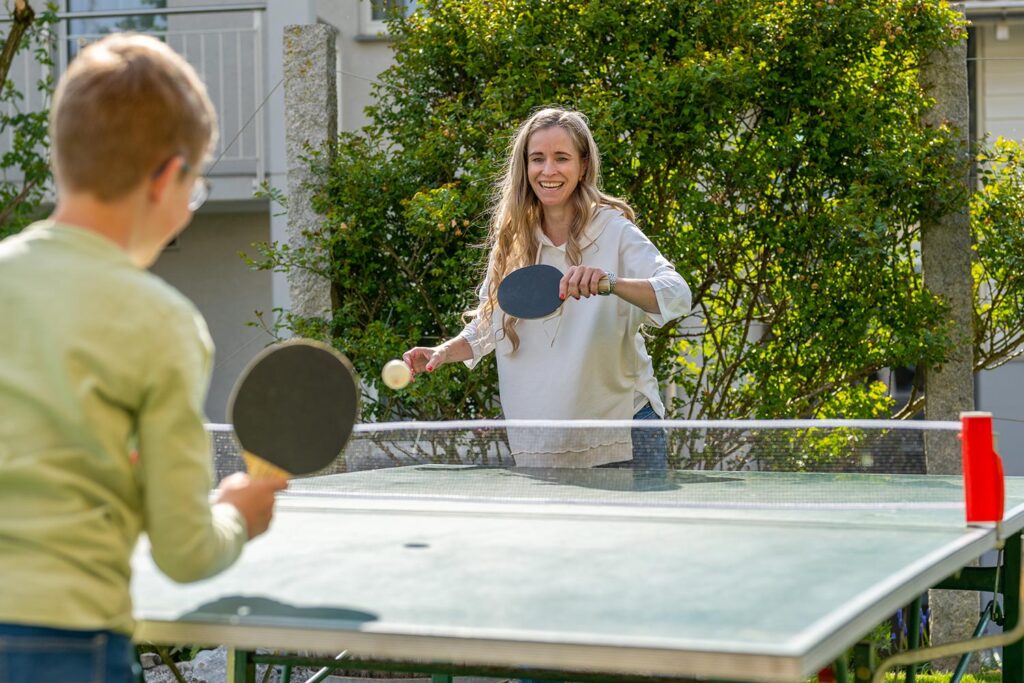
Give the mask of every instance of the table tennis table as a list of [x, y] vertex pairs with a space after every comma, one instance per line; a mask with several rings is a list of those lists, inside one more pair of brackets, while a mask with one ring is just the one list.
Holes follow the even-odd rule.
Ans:
[[[839, 472], [675, 471], [649, 476], [622, 469], [545, 469], [424, 463], [296, 480], [280, 498], [271, 531], [250, 543], [237, 564], [212, 579], [189, 585], [175, 585], [155, 568], [144, 541], [135, 556], [133, 586], [138, 641], [168, 644], [221, 644], [233, 648], [231, 681], [253, 680], [253, 662], [275, 659], [257, 648], [284, 653], [276, 661], [326, 665], [341, 651], [366, 662], [404, 662], [405, 670], [536, 678], [559, 675], [570, 680], [647, 676], [772, 682], [803, 680], [834, 662], [876, 626], [931, 588], [983, 570], [965, 568], [1005, 543], [1001, 579], [1010, 626], [1015, 621], [1024, 510], [1024, 478], [1005, 479], [1006, 512], [1001, 525], [966, 525], [962, 477]], [[1004, 650], [1005, 681], [1021, 681], [1020, 645]]]

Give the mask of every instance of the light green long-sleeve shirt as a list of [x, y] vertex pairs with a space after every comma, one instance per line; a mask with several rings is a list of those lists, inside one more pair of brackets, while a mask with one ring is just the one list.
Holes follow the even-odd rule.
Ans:
[[[186, 298], [157, 277], [133, 265], [125, 252], [101, 236], [70, 226], [43, 221], [0, 244], [0, 405], [0, 622], [78, 629], [110, 629], [129, 634], [133, 627], [129, 587], [131, 554], [141, 530], [149, 535], [156, 564], [175, 581], [193, 581], [217, 573], [237, 559], [247, 536], [244, 519], [233, 505], [210, 505], [211, 459], [202, 406], [209, 379], [212, 345], [203, 318]], [[131, 463], [131, 450], [138, 449], [138, 463]]]

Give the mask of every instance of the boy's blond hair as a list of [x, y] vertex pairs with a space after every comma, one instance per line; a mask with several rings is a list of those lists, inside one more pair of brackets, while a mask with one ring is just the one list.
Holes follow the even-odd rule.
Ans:
[[59, 187], [66, 190], [89, 193], [104, 201], [114, 200], [128, 193], [175, 155], [182, 155], [191, 168], [199, 170], [216, 137], [216, 115], [205, 88], [193, 68], [167, 45], [152, 37], [133, 33], [118, 33], [86, 46], [72, 62], [57, 87], [50, 116], [52, 151], [51, 161]]

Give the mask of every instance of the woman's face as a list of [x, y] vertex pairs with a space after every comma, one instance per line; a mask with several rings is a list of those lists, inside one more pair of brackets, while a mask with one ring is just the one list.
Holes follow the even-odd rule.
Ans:
[[582, 176], [584, 168], [583, 162], [568, 132], [559, 125], [532, 132], [527, 144], [527, 171], [529, 183], [535, 194], [545, 208], [558, 208], [566, 206]]

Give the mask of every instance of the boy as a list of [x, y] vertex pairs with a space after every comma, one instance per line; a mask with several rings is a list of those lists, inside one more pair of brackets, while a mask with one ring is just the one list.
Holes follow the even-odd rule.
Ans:
[[199, 171], [215, 136], [215, 114], [204, 87], [191, 67], [166, 45], [148, 36], [116, 33], [84, 49], [71, 64], [56, 90], [51, 115], [52, 162], [59, 196], [53, 216], [0, 243], [0, 317], [7, 325], [0, 337], [0, 605], [0, 677], [6, 683], [46, 680], [132, 681], [135, 656], [131, 644], [130, 557], [140, 531], [148, 533], [155, 562], [175, 581], [194, 581], [222, 571], [238, 557], [246, 540], [268, 529], [275, 492], [287, 486], [283, 479], [252, 481], [242, 473], [226, 478], [210, 504], [211, 463], [202, 407], [209, 377], [212, 347], [202, 316], [180, 293], [144, 270], [187, 223], [207, 192]]

